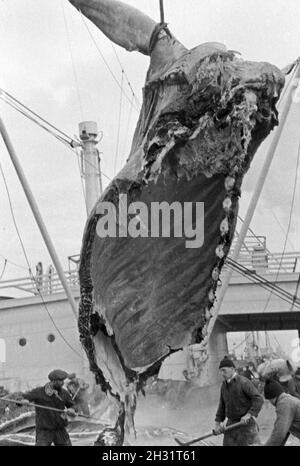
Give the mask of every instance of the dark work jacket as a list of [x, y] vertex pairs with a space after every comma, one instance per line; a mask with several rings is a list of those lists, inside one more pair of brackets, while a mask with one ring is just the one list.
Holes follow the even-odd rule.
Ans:
[[291, 395], [300, 399], [300, 383], [299, 379], [295, 379], [294, 376], [288, 383], [288, 393]]
[[244, 415], [248, 413], [256, 417], [257, 417], [263, 405], [264, 400], [250, 380], [237, 374], [229, 383], [225, 381], [222, 383], [220, 400], [215, 420], [218, 422], [223, 422], [227, 416], [227, 418], [232, 421], [238, 422]]
[[[71, 398], [69, 394], [66, 390], [62, 389], [58, 392], [60, 399], [54, 394], [50, 396], [46, 394], [45, 390], [45, 386], [41, 387], [38, 387], [24, 394], [23, 393], [23, 397], [31, 402], [45, 406], [63, 410], [67, 407], [68, 408], [72, 407], [73, 403]], [[67, 424], [67, 417], [62, 413], [57, 412], [48, 410], [41, 408], [35, 408], [36, 412], [36, 429], [49, 430], [60, 430], [65, 428]]]
[[283, 446], [286, 442], [289, 432], [299, 439], [300, 439], [300, 400], [291, 395], [283, 393], [276, 399], [276, 420], [270, 437], [265, 445], [268, 446]]

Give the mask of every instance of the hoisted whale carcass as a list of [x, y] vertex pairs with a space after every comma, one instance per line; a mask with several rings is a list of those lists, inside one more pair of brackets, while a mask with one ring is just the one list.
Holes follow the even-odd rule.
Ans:
[[[217, 43], [205, 43], [189, 51], [172, 35], [165, 24], [158, 24], [137, 10], [123, 3], [111, 0], [70, 0], [70, 2], [103, 31], [111, 40], [129, 50], [136, 50], [151, 57], [143, 94], [143, 103], [127, 163], [106, 189], [87, 221], [82, 244], [80, 267], [80, 282], [81, 294], [79, 324], [81, 340], [90, 360], [90, 366], [102, 388], [121, 402], [121, 417], [127, 405], [133, 406], [127, 391], [140, 387], [147, 377], [157, 373], [162, 362], [170, 353], [190, 344], [202, 342], [205, 348], [205, 339], [219, 277], [234, 235], [242, 180], [258, 147], [278, 122], [276, 104], [284, 84], [284, 76], [277, 68], [267, 63], [258, 63], [241, 60], [236, 53]], [[159, 216], [151, 216], [151, 209], [160, 203], [177, 208], [198, 203], [205, 208], [191, 217], [190, 225], [184, 229], [184, 222], [169, 222], [171, 234], [151, 236], [152, 223], [158, 221]], [[101, 237], [99, 233], [104, 201], [116, 207], [116, 231], [123, 234]], [[178, 228], [195, 233], [201, 212], [203, 213], [203, 244], [187, 246], [187, 235], [178, 235]], [[119, 210], [126, 200], [128, 206], [135, 202], [133, 210], [125, 210], [126, 228], [131, 225], [134, 231], [141, 230], [135, 235], [124, 234], [124, 216]]]

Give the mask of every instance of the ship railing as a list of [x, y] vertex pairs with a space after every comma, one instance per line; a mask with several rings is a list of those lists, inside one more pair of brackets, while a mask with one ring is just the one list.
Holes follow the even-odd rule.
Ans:
[[[262, 273], [273, 274], [300, 273], [300, 252], [273, 253], [270, 253], [262, 248], [256, 248], [249, 251], [242, 251], [239, 256], [238, 263], [250, 270], [259, 274]], [[225, 262], [225, 268], [227, 267]]]
[[[272, 254], [265, 250], [255, 247], [251, 250], [242, 250], [238, 260], [238, 263], [255, 273], [262, 274], [275, 274], [300, 273], [300, 252], [272, 253]], [[6, 295], [8, 290], [17, 290], [28, 293], [32, 295], [41, 295], [45, 296], [59, 293], [64, 291], [60, 280], [56, 272], [53, 273], [15, 279], [0, 281], [0, 290], [6, 290], [6, 292], [0, 291], [0, 295]], [[67, 270], [65, 274], [67, 281], [71, 289], [78, 290], [79, 286], [79, 281], [78, 270]], [[227, 269], [226, 261], [223, 271]], [[234, 272], [235, 277], [238, 272]]]
[[[3, 281], [0, 282], [0, 290], [6, 290], [13, 289], [22, 291], [28, 293], [32, 295], [49, 295], [62, 292], [64, 291], [58, 274], [54, 272], [50, 275], [46, 274], [35, 276], [21, 278]], [[71, 289], [78, 289], [79, 285], [79, 281], [78, 272], [75, 270], [71, 271], [66, 271], [65, 274], [68, 284]]]

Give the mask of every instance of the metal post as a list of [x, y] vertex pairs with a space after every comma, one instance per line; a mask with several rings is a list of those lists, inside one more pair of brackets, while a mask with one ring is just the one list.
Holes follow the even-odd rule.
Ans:
[[165, 21], [164, 16], [164, 5], [163, 0], [161, 0], [159, 1], [160, 5], [160, 23], [163, 24], [164, 24]]
[[[294, 89], [300, 78], [300, 68], [298, 62], [293, 82], [290, 83], [290, 86], [287, 92], [286, 102], [282, 111], [280, 118], [279, 126], [275, 129], [271, 143], [262, 169], [259, 178], [255, 187], [253, 196], [250, 202], [246, 216], [236, 243], [235, 248], [231, 257], [232, 260], [237, 261], [244, 241], [246, 236], [258, 202], [264, 186], [265, 181], [276, 151], [277, 147], [289, 113], [292, 102]], [[208, 326], [208, 337], [210, 336], [217, 318], [233, 273], [233, 269], [229, 269], [223, 281], [222, 285], [213, 314]]]
[[89, 215], [94, 206], [102, 193], [102, 185], [99, 153], [96, 147], [98, 141], [96, 140], [97, 136], [97, 124], [94, 122], [83, 122], [79, 124], [79, 133], [83, 148], [82, 152], [83, 160], [83, 177], [85, 181], [86, 201], [87, 214]]
[[22, 186], [34, 216], [53, 262], [62, 284], [73, 312], [77, 320], [77, 306], [69, 287], [63, 270], [51, 239], [49, 235], [34, 197], [30, 187], [17, 156], [11, 141], [1, 117], [0, 118], [0, 131], [5, 144]]

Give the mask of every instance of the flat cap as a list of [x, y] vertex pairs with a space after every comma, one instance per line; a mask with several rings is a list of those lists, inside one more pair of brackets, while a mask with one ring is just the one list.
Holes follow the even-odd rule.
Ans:
[[48, 375], [48, 377], [50, 381], [57, 380], [64, 380], [69, 377], [68, 376], [67, 372], [64, 371], [59, 369], [58, 369], [51, 371]]

